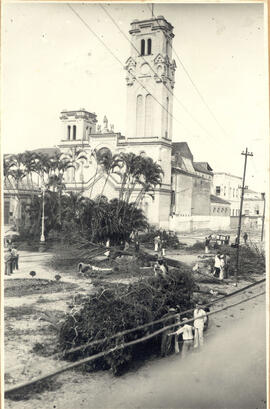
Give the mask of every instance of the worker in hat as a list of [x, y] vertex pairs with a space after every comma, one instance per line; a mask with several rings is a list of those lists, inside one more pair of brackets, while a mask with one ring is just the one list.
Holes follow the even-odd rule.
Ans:
[[[166, 330], [162, 332], [161, 347], [161, 357], [164, 357], [168, 355], [171, 349], [172, 343], [172, 339], [169, 335], [169, 334], [173, 329], [173, 331], [178, 327], [174, 328], [174, 327]], [[163, 321], [164, 328], [165, 327], [173, 324], [177, 324], [179, 317], [178, 320], [176, 316], [177, 310], [174, 308], [169, 308], [169, 312], [162, 317], [167, 319]]]

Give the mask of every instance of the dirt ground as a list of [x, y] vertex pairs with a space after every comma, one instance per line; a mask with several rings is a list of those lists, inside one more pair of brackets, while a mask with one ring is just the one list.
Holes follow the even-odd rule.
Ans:
[[[119, 378], [113, 377], [109, 371], [87, 374], [83, 374], [78, 371], [70, 371], [59, 376], [55, 379], [56, 389], [32, 396], [30, 400], [18, 401], [6, 400], [5, 407], [9, 409], [29, 409], [44, 408], [71, 409], [78, 408], [111, 409], [115, 408], [138, 409], [148, 408], [211, 409], [239, 408], [261, 409], [265, 408], [265, 309], [264, 297], [262, 296], [237, 307], [219, 313], [211, 318], [204, 350], [190, 355], [185, 362], [176, 356], [148, 361], [144, 366]], [[94, 290], [92, 282], [75, 276], [63, 276], [62, 280], [75, 285], [73, 289], [65, 289], [63, 285], [60, 292], [31, 294], [20, 297], [5, 297], [6, 316], [5, 327], [5, 381], [6, 387], [32, 378], [63, 365], [63, 362], [39, 356], [32, 349], [37, 344], [53, 347], [56, 337], [57, 320], [72, 307], [74, 297]], [[22, 263], [21, 272], [17, 274], [28, 279], [28, 271], [33, 268], [33, 263], [43, 279], [49, 274], [51, 280], [55, 272], [48, 272], [42, 263], [48, 256], [33, 256], [25, 251]], [[197, 255], [180, 253], [173, 257], [193, 266], [197, 259]], [[245, 298], [263, 290], [264, 284], [246, 294], [233, 297], [232, 302]], [[230, 282], [227, 286], [227, 292], [234, 291]], [[248, 285], [244, 281], [240, 286]]]
[[[85, 374], [75, 371], [71, 371], [60, 375], [57, 380], [60, 385], [59, 389], [49, 392], [44, 392], [27, 401], [14, 402], [6, 399], [6, 408], [28, 409], [39, 408], [49, 409], [53, 408], [62, 409], [87, 408], [104, 409], [163, 409], [167, 408], [184, 409], [266, 409], [266, 383], [265, 306], [264, 297], [262, 296], [241, 305], [220, 313], [211, 318], [211, 325], [206, 337], [204, 349], [197, 353], [192, 353], [184, 362], [178, 355], [173, 355], [167, 358], [150, 361], [136, 371], [130, 372], [119, 378], [113, 377], [108, 371], [90, 374]], [[238, 296], [232, 301], [237, 302]], [[46, 370], [52, 369], [47, 366]]]

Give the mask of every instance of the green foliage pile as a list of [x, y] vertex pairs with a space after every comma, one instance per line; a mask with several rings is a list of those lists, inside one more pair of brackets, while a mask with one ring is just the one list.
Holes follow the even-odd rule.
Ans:
[[[52, 251], [54, 252], [54, 256], [48, 261], [48, 266], [54, 270], [58, 270], [62, 273], [73, 271], [77, 271], [77, 267], [79, 263], [90, 264], [102, 268], [112, 268], [115, 272], [117, 271], [126, 275], [130, 273], [135, 274], [136, 272], [140, 273], [140, 267], [150, 267], [153, 257], [141, 251], [135, 255], [132, 250], [128, 253], [120, 251], [116, 246], [111, 252], [111, 258], [100, 258], [96, 256], [102, 256], [106, 250], [105, 246], [96, 245], [81, 237], [77, 237], [77, 242], [74, 234], [72, 237], [74, 239], [73, 243], [67, 242], [65, 244], [60, 244], [54, 245]], [[98, 272], [95, 276], [99, 276]]]
[[151, 226], [147, 232], [140, 235], [140, 242], [144, 244], [148, 247], [154, 248], [154, 241], [155, 237], [159, 235], [161, 239], [165, 240], [166, 246], [167, 248], [172, 249], [178, 249], [184, 246], [186, 244], [180, 243], [180, 242], [175, 232], [168, 232], [164, 230], [160, 230], [153, 227], [152, 228]]
[[[265, 259], [265, 254], [259, 250], [256, 246], [248, 246], [242, 245], [244, 246], [240, 246], [239, 253], [239, 276], [248, 276], [252, 274], [264, 274], [266, 270]], [[236, 262], [237, 249], [229, 246], [222, 246], [218, 251], [224, 254], [224, 253], [229, 255], [231, 259], [230, 261], [231, 269], [232, 274], [235, 268]]]
[[[67, 350], [73, 347], [82, 345], [98, 339], [105, 339], [101, 344], [86, 348], [67, 355], [67, 359], [76, 360], [109, 349], [120, 343], [127, 342], [141, 337], [162, 327], [162, 323], [135, 332], [115, 340], [105, 340], [110, 336], [119, 332], [159, 319], [168, 312], [168, 308], [178, 306], [182, 311], [192, 307], [192, 297], [194, 286], [194, 282], [189, 271], [185, 268], [171, 270], [167, 278], [146, 278], [129, 285], [112, 285], [100, 288], [94, 296], [89, 297], [78, 311], [67, 315], [65, 320], [60, 329], [59, 342], [61, 350]], [[131, 364], [138, 356], [148, 358], [154, 350], [160, 347], [160, 335], [145, 342], [113, 352], [108, 355], [84, 366], [84, 370], [103, 369], [112, 369], [114, 374], [119, 374]]]
[[187, 249], [187, 250], [191, 252], [195, 252], [202, 251], [205, 249], [205, 243], [204, 241], [200, 242], [201, 241], [195, 241], [197, 242], [192, 245], [185, 248]]

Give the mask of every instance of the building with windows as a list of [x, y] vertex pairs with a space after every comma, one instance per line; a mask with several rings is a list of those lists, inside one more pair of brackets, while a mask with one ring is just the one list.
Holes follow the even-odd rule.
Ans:
[[[210, 215], [210, 193], [213, 174], [210, 165], [206, 162], [194, 162], [193, 157], [186, 142], [172, 143], [172, 123], [173, 93], [175, 81], [174, 76], [176, 68], [175, 62], [172, 58], [173, 27], [163, 16], [142, 21], [134, 20], [131, 24], [130, 36], [132, 45], [130, 55], [126, 63], [127, 107], [127, 123], [125, 136], [115, 132], [113, 126], [108, 126], [108, 121], [105, 116], [102, 125], [98, 124], [96, 115], [83, 109], [76, 111], [62, 111], [60, 118], [63, 127], [62, 138], [59, 149], [71, 158], [81, 149], [91, 156], [91, 151], [102, 152], [106, 150], [112, 154], [123, 152], [132, 152], [136, 154], [149, 156], [162, 167], [164, 174], [161, 186], [156, 189], [154, 201], [149, 196], [144, 199], [142, 206], [150, 222], [162, 228], [181, 230], [189, 230], [193, 224], [192, 217], [206, 216], [207, 220], [203, 220], [201, 228], [205, 226]], [[82, 158], [78, 164], [76, 173], [73, 168], [67, 172], [66, 181], [67, 188], [71, 190], [84, 190], [86, 195], [91, 192], [92, 198], [99, 194], [104, 184], [105, 175], [97, 168], [93, 160], [86, 161]], [[104, 194], [110, 198], [116, 196], [120, 187], [120, 180], [112, 174], [109, 178]], [[134, 198], [138, 194], [135, 189]]]
[[[238, 224], [240, 209], [241, 194], [242, 178], [225, 172], [214, 173], [212, 190], [212, 194], [218, 198], [227, 201], [230, 205], [230, 212], [231, 220], [230, 224], [232, 228], [236, 228]], [[243, 218], [243, 225], [247, 228], [252, 228], [261, 227], [264, 208], [264, 194], [245, 188], [242, 214]], [[212, 214], [219, 209], [213, 203], [212, 208]]]
[[251, 229], [261, 228], [262, 224], [265, 205], [265, 197], [264, 193], [259, 193], [249, 189], [245, 189], [243, 206], [244, 224], [245, 228], [253, 228]]
[[230, 202], [231, 207], [230, 212], [231, 217], [239, 216], [240, 206], [241, 192], [242, 178], [225, 172], [215, 172], [213, 177], [213, 181], [212, 194], [226, 201]]
[[230, 225], [231, 203], [217, 196], [213, 195], [210, 196], [211, 206], [211, 215], [212, 223], [216, 226], [218, 226], [218, 229], [223, 230], [227, 230]]

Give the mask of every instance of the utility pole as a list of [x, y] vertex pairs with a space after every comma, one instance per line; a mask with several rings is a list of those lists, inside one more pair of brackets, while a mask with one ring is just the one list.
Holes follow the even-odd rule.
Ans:
[[262, 226], [261, 237], [261, 241], [263, 241], [264, 229], [265, 213], [265, 193], [263, 193], [261, 194], [264, 201], [263, 213], [262, 222]]
[[245, 156], [244, 167], [243, 177], [241, 191], [240, 211], [239, 214], [238, 230], [237, 237], [237, 249], [236, 262], [236, 266], [234, 274], [235, 284], [237, 287], [237, 281], [239, 265], [239, 259], [240, 241], [241, 229], [242, 213], [244, 197], [245, 185], [246, 170], [247, 162], [247, 157], [249, 156], [253, 156], [253, 153], [249, 153], [247, 147], [245, 151], [240, 154]]
[[43, 186], [42, 189], [42, 211], [41, 228], [41, 232], [40, 243], [45, 243], [45, 237], [44, 233], [45, 223], [45, 186]]
[[152, 18], [154, 18], [154, 6], [153, 2], [151, 6], [152, 14]]

